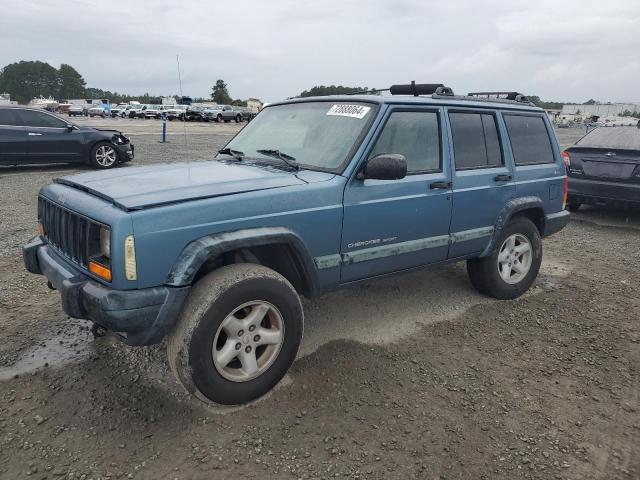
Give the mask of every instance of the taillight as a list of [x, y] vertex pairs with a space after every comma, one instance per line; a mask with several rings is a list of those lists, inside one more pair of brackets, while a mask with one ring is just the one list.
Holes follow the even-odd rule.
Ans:
[[565, 174], [564, 180], [563, 193], [563, 201], [562, 206], [563, 210], [564, 210], [567, 204], [568, 194], [568, 186], [569, 180], [568, 182], [568, 178]]
[[568, 151], [564, 150], [561, 154], [566, 168], [569, 168], [570, 164], [570, 156], [568, 152]]

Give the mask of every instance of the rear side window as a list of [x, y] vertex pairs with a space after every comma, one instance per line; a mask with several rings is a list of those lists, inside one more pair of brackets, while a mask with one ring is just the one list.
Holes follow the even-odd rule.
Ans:
[[453, 112], [449, 114], [453, 140], [456, 170], [499, 167], [503, 164], [502, 154], [497, 129], [495, 115], [487, 113]]
[[554, 163], [555, 161], [549, 135], [542, 117], [535, 116], [504, 114], [505, 121], [516, 166]]
[[368, 158], [384, 153], [405, 155], [407, 163], [407, 174], [441, 171], [440, 156], [440, 139], [438, 115], [436, 112], [420, 111], [394, 111], [390, 116], [371, 153]]
[[11, 109], [0, 109], [0, 126], [15, 126], [20, 125], [20, 123], [15, 112], [15, 110]]
[[67, 124], [66, 122], [52, 115], [45, 113], [32, 110], [20, 110], [19, 115], [22, 121], [22, 125], [30, 127], [42, 127], [65, 128]]

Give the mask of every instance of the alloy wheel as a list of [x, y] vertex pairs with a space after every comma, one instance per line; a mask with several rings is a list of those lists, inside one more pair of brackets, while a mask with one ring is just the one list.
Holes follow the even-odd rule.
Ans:
[[244, 382], [255, 378], [262, 374], [273, 364], [279, 353], [284, 340], [284, 322], [280, 311], [271, 303], [256, 300], [240, 305], [223, 320], [214, 338], [212, 349], [212, 355], [214, 366], [223, 377], [234, 382]]
[[507, 237], [500, 248], [497, 260], [497, 267], [502, 280], [511, 285], [519, 283], [528, 273], [532, 264], [532, 247], [530, 242], [524, 235], [516, 233]]
[[117, 159], [117, 155], [115, 149], [108, 145], [100, 145], [96, 151], [95, 157], [96, 163], [103, 167], [109, 167], [115, 164]]

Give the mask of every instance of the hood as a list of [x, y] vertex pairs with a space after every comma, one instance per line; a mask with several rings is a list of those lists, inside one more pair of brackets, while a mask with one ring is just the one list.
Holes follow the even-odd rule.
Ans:
[[112, 170], [87, 173], [54, 179], [56, 183], [62, 184], [82, 190], [102, 198], [127, 211], [197, 199], [297, 185], [329, 179], [335, 175], [316, 172], [304, 181], [293, 173], [247, 165], [229, 164], [216, 161], [164, 164], [142, 167], [124, 167]]

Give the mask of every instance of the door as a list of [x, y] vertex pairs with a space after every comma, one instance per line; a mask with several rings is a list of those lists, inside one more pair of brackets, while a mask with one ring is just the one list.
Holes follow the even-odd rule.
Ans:
[[57, 163], [76, 162], [85, 160], [82, 156], [82, 134], [76, 129], [69, 129], [67, 122], [47, 112], [32, 110], [20, 109], [18, 113], [27, 132], [28, 146], [28, 163]]
[[518, 197], [532, 196], [541, 199], [544, 203], [546, 208], [550, 206], [560, 208], [564, 185], [565, 169], [559, 157], [559, 151], [555, 141], [555, 136], [546, 114], [516, 113], [506, 113], [502, 114], [509, 140], [508, 144], [514, 161], [515, 169], [516, 190]]
[[21, 126], [20, 122], [15, 109], [9, 108], [0, 108], [0, 164], [5, 165], [16, 165], [24, 162], [27, 155], [27, 133], [25, 127]]
[[447, 116], [452, 147], [453, 173], [453, 200], [451, 230], [451, 243], [447, 257], [454, 258], [482, 252], [489, 243], [500, 211], [515, 194], [515, 189], [511, 161], [505, 161], [504, 149], [501, 139], [505, 137], [498, 115], [492, 111], [477, 111], [466, 109], [448, 109]]
[[384, 153], [401, 154], [407, 159], [408, 173], [405, 178], [397, 180], [377, 180], [353, 178], [346, 187], [344, 197], [344, 214], [341, 252], [343, 263], [341, 278], [343, 283], [446, 260], [449, 238], [449, 226], [451, 210], [451, 189], [449, 163], [442, 160], [449, 154], [442, 137], [440, 111], [436, 109], [405, 108], [398, 106], [389, 110], [366, 158]]

